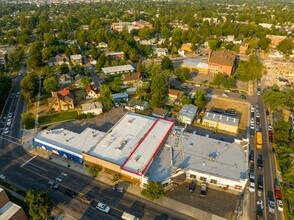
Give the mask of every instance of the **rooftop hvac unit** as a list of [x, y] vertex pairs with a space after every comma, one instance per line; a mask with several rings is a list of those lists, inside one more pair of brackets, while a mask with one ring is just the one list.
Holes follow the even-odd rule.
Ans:
[[141, 155], [138, 155], [133, 159], [137, 162], [141, 157]]

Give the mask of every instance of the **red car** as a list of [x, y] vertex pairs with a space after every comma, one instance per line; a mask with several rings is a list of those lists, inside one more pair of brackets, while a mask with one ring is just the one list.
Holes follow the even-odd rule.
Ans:
[[275, 188], [275, 195], [276, 199], [281, 199], [282, 201], [282, 197], [280, 189]]
[[273, 143], [273, 133], [271, 129], [270, 131], [268, 131], [269, 138], [269, 142], [272, 143]]

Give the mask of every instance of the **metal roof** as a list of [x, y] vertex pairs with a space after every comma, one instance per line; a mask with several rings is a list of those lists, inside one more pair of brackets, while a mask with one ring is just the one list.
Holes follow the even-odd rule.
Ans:
[[230, 116], [223, 114], [212, 112], [206, 112], [204, 116], [203, 120], [207, 120], [214, 121], [220, 123], [229, 125], [236, 126], [238, 127], [239, 123], [239, 118]]
[[125, 72], [134, 71], [135, 69], [132, 65], [128, 64], [129, 65], [124, 65], [118, 66], [108, 67], [102, 68], [102, 70], [105, 74], [109, 74], [121, 72]]

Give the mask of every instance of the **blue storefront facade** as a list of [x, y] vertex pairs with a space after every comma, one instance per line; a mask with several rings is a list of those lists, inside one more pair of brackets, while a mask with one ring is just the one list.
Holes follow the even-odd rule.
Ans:
[[60, 156], [64, 158], [70, 159], [76, 162], [83, 164], [82, 153], [80, 155], [77, 153], [71, 151], [67, 149], [64, 149], [60, 146], [56, 146], [52, 144], [48, 143], [47, 143], [44, 141], [39, 140], [36, 138], [34, 138], [33, 141], [34, 146], [39, 147], [43, 149], [51, 152]]

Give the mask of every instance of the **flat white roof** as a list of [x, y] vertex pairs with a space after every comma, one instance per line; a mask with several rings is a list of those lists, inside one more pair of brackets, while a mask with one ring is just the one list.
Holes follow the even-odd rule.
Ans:
[[0, 219], [11, 219], [20, 208], [21, 210], [21, 207], [9, 201], [10, 202], [7, 202], [4, 206], [0, 208]]
[[164, 141], [168, 135], [174, 124], [174, 122], [163, 119], [157, 119], [156, 121], [140, 141], [135, 149], [123, 166], [122, 169], [135, 173], [140, 175], [145, 172], [153, 158], [157, 155], [156, 154], [162, 145]]
[[118, 66], [108, 67], [102, 68], [102, 71], [106, 74], [108, 74], [120, 72], [130, 71], [134, 71], [134, 67], [132, 65], [128, 64], [129, 65], [124, 65]]
[[[181, 168], [187, 170], [195, 171], [221, 178], [229, 179], [238, 182], [247, 178], [248, 172], [247, 158], [243, 146], [249, 143], [234, 141], [236, 142], [231, 143], [187, 132], [176, 131], [176, 126], [167, 139], [165, 146], [166, 149], [161, 151], [157, 156], [150, 167], [147, 172], [150, 180], [155, 181], [161, 181], [165, 180], [171, 176], [177, 168]], [[172, 155], [173, 167], [170, 162], [170, 155]], [[170, 149], [172, 149], [172, 153], [170, 153]]]
[[90, 156], [91, 155], [113, 163], [122, 166], [134, 150], [140, 141], [148, 131], [155, 122], [155, 118], [137, 114], [133, 113], [126, 113], [115, 126], [111, 128], [108, 132], [101, 140], [93, 150], [89, 151]]
[[106, 133], [90, 128], [86, 128], [83, 132], [79, 134], [62, 128], [61, 129], [49, 130], [44, 130], [37, 134], [34, 139], [35, 141], [40, 143], [54, 148], [59, 150], [63, 150], [80, 157], [82, 157], [82, 151], [87, 152], [97, 144]]

